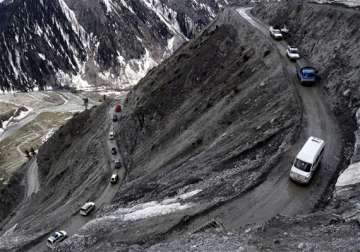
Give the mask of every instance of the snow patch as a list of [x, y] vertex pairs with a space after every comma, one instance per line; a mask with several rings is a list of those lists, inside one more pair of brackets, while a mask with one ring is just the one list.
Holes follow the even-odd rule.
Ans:
[[352, 164], [339, 176], [339, 177], [336, 184], [336, 187], [340, 187], [350, 185], [356, 184], [360, 183], [360, 162]]
[[173, 34], [178, 36], [182, 38], [186, 41], [188, 40], [182, 32], [179, 24], [176, 18], [178, 13], [164, 5], [160, 0], [141, 0], [147, 8], [153, 11], [163, 23], [167, 26], [169, 30], [173, 32]]
[[41, 140], [42, 144], [46, 143], [56, 131], [56, 128], [51, 128], [47, 133], [47, 134], [42, 137]]
[[112, 6], [113, 4], [111, 0], [103, 0], [103, 4], [104, 3], [108, 13], [112, 11]]
[[134, 221], [149, 218], [166, 215], [171, 213], [188, 209], [196, 205], [192, 203], [181, 203], [181, 200], [189, 199], [190, 198], [201, 192], [201, 190], [195, 190], [177, 196], [172, 198], [165, 199], [161, 202], [155, 201], [148, 202], [136, 205], [132, 207], [126, 208], [120, 208], [111, 214], [94, 220], [85, 225], [85, 228], [94, 226], [97, 226], [100, 222], [113, 221], [113, 220], [126, 222], [129, 221]]
[[125, 75], [128, 81], [131, 85], [133, 85], [137, 84], [140, 79], [144, 77], [149, 70], [154, 67], [157, 66], [157, 62], [151, 57], [150, 53], [146, 48], [145, 51], [145, 55], [140, 59], [133, 59], [129, 61], [128, 62], [125, 67]]

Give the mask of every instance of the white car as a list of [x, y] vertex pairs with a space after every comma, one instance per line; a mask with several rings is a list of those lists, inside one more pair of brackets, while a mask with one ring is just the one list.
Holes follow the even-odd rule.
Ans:
[[290, 171], [290, 178], [295, 181], [300, 183], [305, 184], [309, 183], [315, 171], [319, 166], [324, 153], [325, 143], [322, 139], [314, 137], [309, 137], [308, 139], [297, 155], [293, 164]]
[[300, 59], [300, 56], [298, 48], [290, 46], [289, 45], [286, 51], [287, 57], [291, 60], [295, 60]]
[[88, 202], [84, 204], [80, 209], [80, 215], [87, 216], [93, 209], [94, 211], [95, 205], [95, 203], [93, 202]]
[[269, 30], [270, 34], [270, 36], [276, 40], [280, 40], [283, 39], [283, 35], [279, 29], [275, 29], [274, 27], [270, 26]]
[[109, 140], [114, 140], [114, 137], [115, 135], [113, 131], [110, 131], [109, 136]]
[[66, 232], [62, 230], [63, 231], [59, 231], [52, 234], [47, 240], [47, 246], [51, 248], [54, 248], [56, 244], [66, 239], [67, 238], [67, 234]]

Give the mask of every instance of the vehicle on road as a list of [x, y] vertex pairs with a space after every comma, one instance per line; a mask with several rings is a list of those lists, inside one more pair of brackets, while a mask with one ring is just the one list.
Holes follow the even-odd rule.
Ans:
[[283, 35], [280, 30], [281, 29], [277, 29], [271, 26], [270, 25], [269, 32], [271, 37], [276, 40], [280, 40], [283, 39]]
[[289, 30], [285, 24], [282, 28], [280, 28], [281, 33], [284, 34], [288, 34], [289, 32]]
[[114, 111], [116, 112], [114, 113], [118, 113], [122, 112], [122, 108], [120, 104], [117, 104], [115, 107]]
[[113, 123], [114, 122], [117, 122], [118, 120], [117, 115], [114, 114], [112, 118]]
[[116, 159], [115, 161], [114, 159], [115, 169], [120, 169], [122, 165], [121, 164], [121, 160], [120, 159]]
[[116, 155], [117, 153], [117, 151], [115, 147], [112, 147], [111, 149], [111, 153], [112, 155]]
[[314, 137], [310, 137], [306, 142], [300, 151], [297, 155], [293, 164], [290, 171], [290, 178], [294, 181], [304, 184], [309, 183], [315, 171], [320, 164], [323, 156], [325, 147], [325, 143], [322, 139]]
[[297, 76], [301, 84], [306, 85], [311, 85], [315, 83], [317, 79], [316, 70], [312, 67], [302, 67], [297, 70]]
[[47, 240], [47, 246], [51, 248], [55, 248], [56, 244], [57, 244], [66, 239], [67, 238], [67, 234], [64, 230], [53, 233]]
[[95, 203], [93, 202], [88, 202], [84, 204], [80, 209], [80, 215], [87, 216], [93, 209], [94, 211], [95, 205]]
[[298, 48], [292, 46], [288, 46], [287, 51], [286, 49], [286, 54], [289, 59], [293, 61], [298, 60], [296, 59], [300, 59], [300, 56]]
[[118, 181], [118, 177], [119, 179], [118, 174], [114, 174], [111, 176], [110, 183], [112, 184], [116, 184]]
[[113, 131], [110, 131], [109, 134], [109, 140], [114, 140], [114, 137], [115, 135]]

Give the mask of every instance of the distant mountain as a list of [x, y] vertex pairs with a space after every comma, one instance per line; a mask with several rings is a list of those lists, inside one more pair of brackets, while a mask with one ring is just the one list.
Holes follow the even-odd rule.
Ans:
[[137, 83], [145, 74], [151, 68], [159, 63], [187, 40], [209, 23], [227, 2], [226, 0], [187, 0], [183, 1], [171, 0], [19, 0], [0, 0], [0, 60], [0, 89], [4, 91], [17, 90], [26, 91], [36, 89], [45, 89], [49, 87], [70, 86], [75, 86], [82, 89], [108, 87], [123, 88]]

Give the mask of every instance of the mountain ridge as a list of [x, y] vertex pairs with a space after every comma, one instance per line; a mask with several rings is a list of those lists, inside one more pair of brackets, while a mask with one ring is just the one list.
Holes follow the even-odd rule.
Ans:
[[33, 0], [27, 1], [15, 0], [0, 3], [0, 15], [3, 20], [0, 30], [0, 48], [2, 52], [0, 68], [0, 90], [5, 91], [17, 90], [24, 91], [72, 86], [81, 89], [125, 88], [136, 84], [146, 73], [150, 69], [167, 57], [183, 43], [208, 24], [221, 9], [223, 1], [208, 0], [196, 1], [189, 0], [180, 4], [170, 0], [142, 1], [124, 0], [83, 1], [65, 0]]

